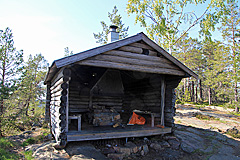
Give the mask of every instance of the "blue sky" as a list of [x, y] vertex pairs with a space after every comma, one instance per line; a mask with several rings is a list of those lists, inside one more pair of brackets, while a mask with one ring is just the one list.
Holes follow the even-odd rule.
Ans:
[[[129, 33], [130, 36], [142, 32], [146, 33], [144, 28], [139, 27], [139, 25], [134, 25], [135, 18], [132, 14], [129, 18], [126, 12], [126, 8], [127, 0], [50, 0], [0, 0], [0, 30], [4, 30], [7, 26], [12, 30], [14, 38], [15, 46], [18, 50], [23, 49], [25, 55], [41, 53], [43, 54], [50, 64], [55, 60], [63, 57], [64, 53], [64, 48], [68, 47], [76, 53], [98, 46], [92, 34], [102, 31], [100, 21], [105, 21], [106, 23], [110, 23], [107, 16], [107, 13], [112, 11], [115, 4], [122, 16], [122, 19], [126, 26], [130, 26]], [[198, 30], [195, 26], [191, 31], [197, 35]], [[194, 9], [202, 11], [201, 6]]]
[[107, 12], [111, 12], [115, 4], [118, 7], [119, 11], [123, 18], [123, 22], [130, 26], [129, 35], [132, 35], [145, 30], [137, 25], [134, 25], [134, 16], [128, 17], [125, 11], [127, 0], [91, 0], [93, 1], [73, 0], [5, 0], [0, 0], [0, 29], [3, 30], [8, 26], [12, 30], [14, 38], [15, 46], [18, 50], [23, 49], [25, 55], [42, 53], [51, 65], [53, 60], [58, 59], [63, 57], [65, 47], [68, 47], [76, 53], [98, 46], [95, 41], [93, 34], [101, 31], [100, 21], [108, 22]]

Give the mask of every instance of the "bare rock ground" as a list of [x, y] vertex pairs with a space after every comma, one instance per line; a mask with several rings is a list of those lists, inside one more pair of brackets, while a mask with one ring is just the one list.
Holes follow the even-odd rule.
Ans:
[[[110, 144], [99, 146], [84, 142], [75, 142], [69, 143], [65, 149], [58, 150], [54, 148], [54, 140], [41, 144], [36, 144], [25, 147], [25, 151], [32, 150], [33, 152], [34, 159], [42, 159], [81, 160], [105, 160], [109, 159], [140, 160], [190, 160], [202, 159], [217, 160], [240, 160], [240, 140], [226, 134], [224, 133], [229, 129], [235, 128], [239, 132], [240, 117], [228, 114], [228, 111], [218, 110], [214, 108], [199, 108], [189, 105], [182, 105], [177, 107], [175, 119], [176, 125], [174, 134], [170, 135], [140, 138], [130, 139], [126, 144]], [[197, 119], [196, 114], [208, 115], [217, 119], [205, 120]], [[19, 138], [24, 135], [20, 135]], [[16, 137], [14, 138], [18, 141]]]

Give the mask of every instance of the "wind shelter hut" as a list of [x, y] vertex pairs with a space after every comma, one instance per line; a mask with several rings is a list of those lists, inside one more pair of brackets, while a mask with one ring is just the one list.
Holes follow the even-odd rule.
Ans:
[[[59, 145], [63, 147], [70, 141], [79, 141], [120, 138], [149, 136], [170, 133], [173, 131], [174, 124], [175, 104], [175, 90], [182, 78], [191, 77], [198, 77], [195, 73], [150, 39], [143, 33], [139, 33], [135, 35], [124, 39], [114, 41], [104, 45], [54, 61], [49, 69], [44, 82], [47, 87], [46, 110], [46, 120], [50, 122], [51, 131]], [[141, 125], [128, 125], [130, 119], [133, 114], [133, 112], [145, 118], [145, 123]], [[118, 36], [116, 31], [113, 27], [111, 31], [112, 36]]]

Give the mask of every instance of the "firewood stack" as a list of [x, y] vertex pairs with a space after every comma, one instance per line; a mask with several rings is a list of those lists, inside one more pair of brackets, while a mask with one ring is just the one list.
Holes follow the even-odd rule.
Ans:
[[111, 125], [112, 126], [116, 124], [117, 123], [121, 123], [121, 119], [120, 115], [116, 110], [112, 108], [110, 109], [106, 109], [105, 106], [93, 106], [94, 111], [93, 118], [93, 125], [96, 126], [107, 126]]

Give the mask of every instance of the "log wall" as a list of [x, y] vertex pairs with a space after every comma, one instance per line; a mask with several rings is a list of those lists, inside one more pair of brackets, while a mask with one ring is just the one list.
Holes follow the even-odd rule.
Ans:
[[180, 82], [182, 78], [179, 77], [170, 76], [166, 77], [166, 85], [165, 102], [165, 108], [164, 112], [165, 118], [164, 116], [165, 126], [174, 128], [174, 121], [173, 117], [175, 116], [175, 103], [176, 97], [175, 88], [177, 87]]
[[51, 85], [49, 81], [47, 84], [47, 91], [46, 100], [45, 115], [45, 121], [49, 123], [50, 121], [50, 107], [51, 97], [51, 93], [50, 89]]
[[[105, 106], [106, 108], [110, 107], [113, 108], [119, 112], [121, 111], [122, 107], [123, 90], [121, 93], [120, 89], [116, 88], [114, 94], [113, 92], [114, 88], [111, 88], [111, 86], [117, 85], [115, 84], [119, 82], [121, 86], [122, 84], [121, 80], [111, 80], [111, 77], [107, 77], [109, 76], [108, 72], [116, 72], [114, 71], [106, 71], [107, 72], [106, 74], [102, 74], [103, 77], [98, 77], [95, 81], [94, 79], [95, 83], [90, 82], [94, 80], [88, 80], [88, 82], [95, 85], [90, 85], [83, 82], [87, 81], [83, 79], [86, 75], [85, 76], [80, 74], [79, 72], [79, 76], [84, 80], [80, 81], [79, 77], [76, 76], [76, 74], [74, 75], [70, 82], [69, 91], [69, 110], [70, 114], [87, 112], [89, 111], [91, 107], [95, 105], [100, 106]], [[93, 89], [92, 97], [90, 100], [90, 94], [92, 89]], [[91, 106], [90, 105], [90, 101], [93, 101], [91, 102], [92, 106]], [[90, 70], [88, 74], [91, 74]], [[110, 89], [106, 89], [109, 88], [109, 85]], [[106, 85], [108, 86], [103, 86]]]
[[161, 115], [161, 92], [160, 94], [161, 88], [161, 80], [162, 76], [160, 75], [154, 74], [150, 74], [138, 72], [134, 72], [124, 71], [123, 73], [122, 71], [122, 76], [124, 87], [124, 96], [123, 109], [125, 114], [122, 116], [124, 123], [128, 122], [130, 116], [131, 116], [132, 112], [134, 109], [143, 111], [147, 111]]
[[71, 73], [70, 69], [66, 68], [61, 70], [60, 70], [51, 83], [50, 91], [51, 95], [50, 107], [51, 121], [51, 129], [52, 133], [54, 136], [57, 143], [61, 146], [65, 146], [67, 141], [66, 130], [66, 126], [68, 119], [67, 120], [68, 106], [68, 92], [69, 84]]
[[98, 55], [79, 62], [77, 64], [86, 65], [100, 67], [104, 67], [117, 69], [144, 72], [161, 74], [174, 75], [183, 76], [186, 74], [182, 70], [167, 59], [150, 47], [143, 43], [135, 43], [119, 48], [118, 49], [109, 51]]

